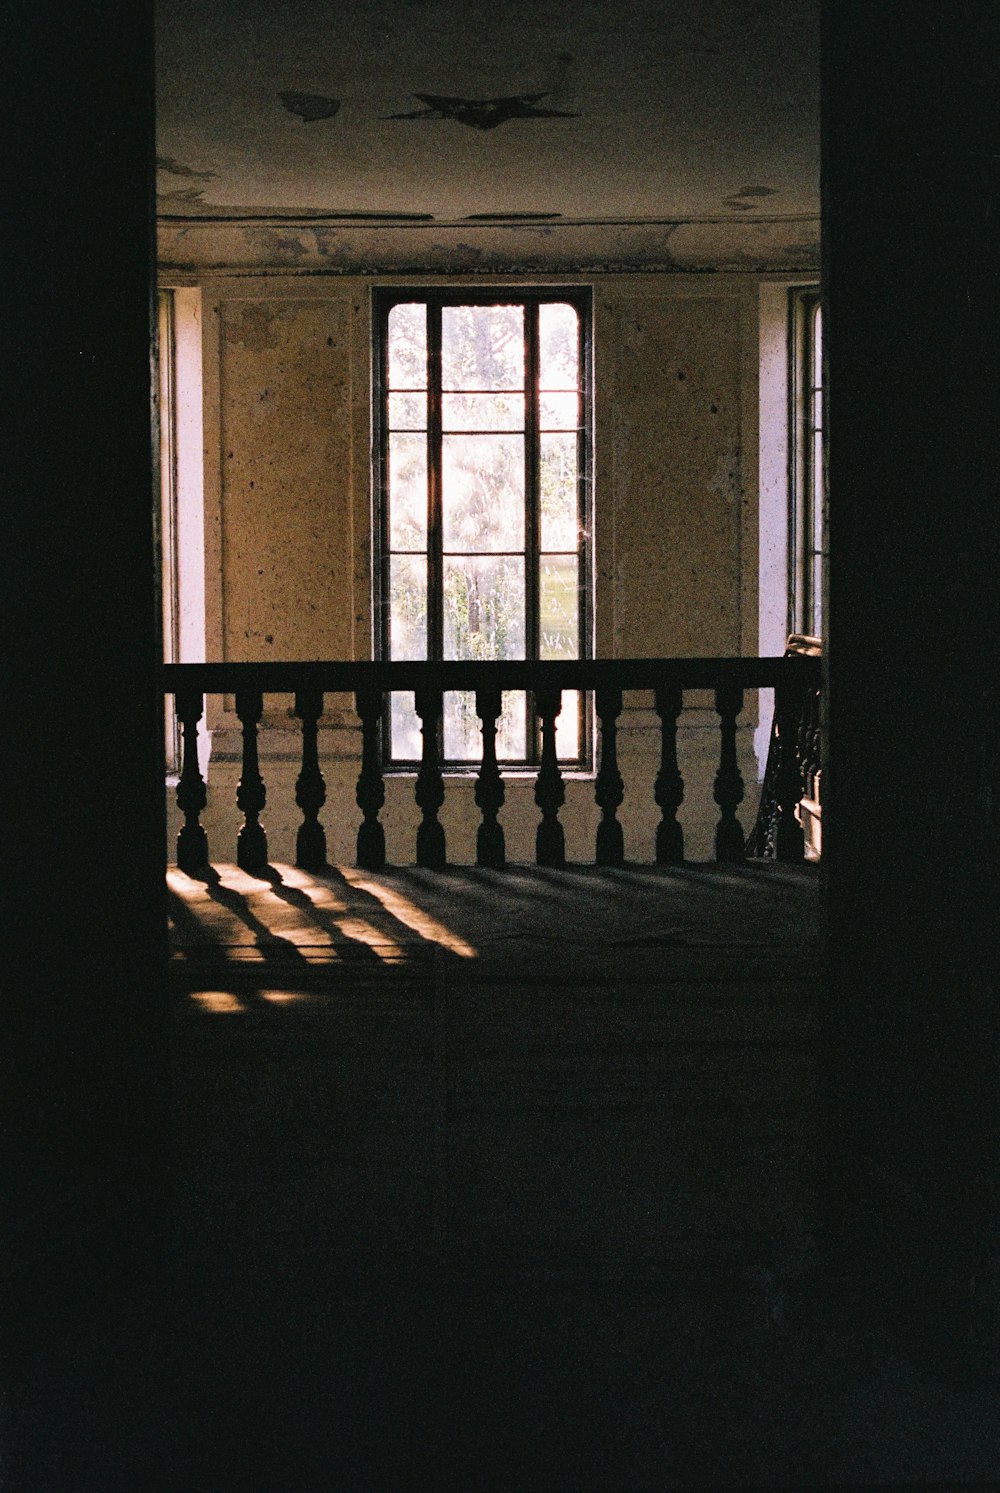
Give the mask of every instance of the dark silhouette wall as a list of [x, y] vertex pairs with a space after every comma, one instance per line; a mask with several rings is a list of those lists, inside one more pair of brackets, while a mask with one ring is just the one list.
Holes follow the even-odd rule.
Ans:
[[829, 769], [825, 795], [836, 1146], [830, 1210], [851, 1286], [912, 1317], [985, 1322], [996, 1285], [998, 1116], [996, 1003], [997, 851], [996, 837], [998, 440], [996, 415], [998, 295], [997, 218], [1000, 141], [993, 116], [1000, 24], [996, 6], [970, 3], [900, 17], [897, 7], [837, 0], [826, 7], [823, 43], [824, 118], [823, 198], [830, 441]]
[[164, 944], [161, 713], [155, 668], [159, 643], [151, 505], [150, 371], [151, 195], [153, 148], [152, 4], [93, 0], [69, 7], [43, 0], [12, 8], [5, 45], [11, 157], [22, 168], [17, 227], [6, 236], [4, 412], [8, 423], [4, 488], [5, 809], [3, 830], [5, 959], [4, 1102], [12, 1108], [7, 1127], [10, 1295], [31, 1342], [45, 1321], [59, 1322], [65, 1299], [82, 1305], [92, 1287], [119, 1289], [127, 1270], [147, 1262], [165, 1180]]

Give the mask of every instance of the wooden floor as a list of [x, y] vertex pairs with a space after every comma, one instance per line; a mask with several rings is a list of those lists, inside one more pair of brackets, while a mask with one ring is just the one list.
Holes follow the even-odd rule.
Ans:
[[562, 1490], [864, 1486], [989, 1481], [1000, 1468], [1000, 1421], [990, 1396], [962, 1395], [830, 1317], [814, 1287], [826, 1133], [820, 1077], [822, 1010], [820, 905], [817, 867], [450, 870], [304, 873], [280, 864], [258, 879], [223, 865], [201, 880], [170, 870], [177, 1205], [171, 1274], [154, 1318], [86, 1351], [37, 1397], [32, 1491], [414, 1490]]
[[[196, 1207], [213, 1212], [272, 1156], [282, 1175], [253, 1205], [311, 1226], [300, 1200], [326, 1187], [322, 1228], [337, 1217], [333, 1237], [302, 1237], [296, 1249], [319, 1247], [340, 1268], [369, 1268], [375, 1259], [400, 1271], [480, 1266], [535, 1277], [617, 1276], [634, 1269], [745, 1284], [747, 1272], [800, 1269], [815, 1225], [819, 1119], [816, 1047], [820, 1025], [818, 911], [814, 868], [735, 871], [392, 870], [374, 875], [343, 868], [318, 877], [278, 865], [261, 881], [224, 866], [205, 883], [171, 872], [179, 1124], [190, 1176], [208, 1190]], [[247, 1143], [237, 1168], [228, 1148], [237, 1114]], [[217, 1133], [230, 1139], [210, 1165]], [[213, 1108], [221, 1111], [218, 1131], [205, 1124]]]

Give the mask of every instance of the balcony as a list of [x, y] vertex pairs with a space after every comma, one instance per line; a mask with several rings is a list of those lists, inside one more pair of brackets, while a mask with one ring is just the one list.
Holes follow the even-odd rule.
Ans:
[[421, 814], [412, 854], [417, 866], [439, 870], [449, 863], [446, 833], [439, 816], [447, 791], [440, 742], [443, 694], [449, 690], [473, 691], [481, 729], [482, 753], [473, 796], [481, 817], [476, 834], [475, 864], [496, 869], [507, 864], [506, 835], [500, 816], [506, 797], [505, 775], [497, 759], [497, 724], [504, 690], [530, 691], [540, 725], [541, 751], [532, 794], [540, 816], [534, 836], [534, 861], [554, 870], [566, 865], [565, 833], [558, 817], [567, 794], [556, 746], [556, 723], [565, 691], [592, 692], [599, 741], [593, 799], [601, 815], [594, 838], [593, 863], [607, 868], [625, 864], [624, 834], [617, 815], [626, 794], [618, 759], [618, 724], [627, 692], [651, 698], [660, 724], [659, 767], [646, 789], [646, 809], [655, 804], [661, 816], [648, 845], [648, 859], [656, 865], [681, 865], [685, 859], [684, 835], [677, 814], [686, 793], [677, 754], [678, 723], [687, 693], [711, 691], [720, 732], [712, 795], [720, 813], [713, 836], [716, 862], [741, 865], [747, 857], [748, 836], [737, 815], [746, 790], [736, 751], [737, 724], [747, 691], [775, 690], [774, 728], [766, 797], [767, 826], [751, 837], [751, 849], [791, 864], [804, 860], [806, 843], [799, 809], [808, 781], [812, 792], [818, 761], [819, 659], [814, 651], [789, 651], [784, 658], [472, 663], [260, 663], [165, 665], [164, 688], [173, 695], [185, 746], [176, 799], [185, 819], [177, 837], [176, 860], [182, 870], [195, 873], [211, 861], [207, 837], [199, 820], [208, 800], [198, 758], [198, 734], [206, 692], [233, 695], [242, 738], [241, 775], [235, 797], [243, 819], [234, 847], [236, 863], [248, 873], [268, 865], [268, 838], [261, 819], [268, 798], [257, 745], [265, 694], [291, 695], [301, 728], [301, 762], [294, 795], [303, 819], [296, 835], [295, 862], [302, 869], [317, 871], [327, 864], [327, 835], [320, 818], [327, 792], [317, 749], [318, 729], [328, 695], [350, 695], [360, 725], [361, 742], [355, 798], [362, 817], [356, 836], [356, 865], [374, 871], [386, 865], [386, 838], [379, 816], [387, 796], [379, 741], [388, 695], [395, 691], [412, 692], [421, 723], [422, 755], [414, 783], [414, 801]]

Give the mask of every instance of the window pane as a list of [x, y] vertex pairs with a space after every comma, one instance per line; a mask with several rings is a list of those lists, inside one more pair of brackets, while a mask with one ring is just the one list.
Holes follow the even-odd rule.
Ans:
[[812, 616], [809, 631], [813, 636], [822, 636], [823, 632], [822, 599], [823, 575], [823, 558], [821, 552], [816, 552], [812, 558]]
[[575, 658], [579, 657], [579, 558], [575, 555], [542, 555], [540, 565], [540, 608], [539, 655], [542, 660]]
[[522, 550], [524, 541], [524, 437], [519, 435], [452, 435], [443, 436], [442, 478], [443, 544], [444, 550], [462, 552]]
[[390, 393], [388, 400], [388, 426], [389, 430], [422, 431], [426, 429], [426, 410], [427, 402], [425, 393], [409, 394]]
[[575, 392], [558, 392], [540, 393], [539, 409], [540, 430], [576, 430], [580, 424], [579, 413], [579, 395]]
[[481, 738], [478, 718], [476, 714], [474, 691], [445, 691], [443, 699], [443, 726], [444, 754], [446, 759], [478, 761], [481, 756]]
[[390, 622], [389, 657], [395, 660], [421, 660], [427, 657], [427, 564], [425, 555], [391, 555], [390, 560]]
[[427, 521], [427, 440], [423, 434], [392, 433], [389, 437], [389, 499], [390, 549], [418, 551], [426, 549]]
[[497, 743], [497, 754], [501, 761], [517, 762], [526, 760], [526, 734], [527, 698], [524, 692], [512, 691], [503, 691], [502, 696], [502, 714], [498, 722]]
[[580, 757], [579, 736], [579, 692], [567, 690], [562, 692], [562, 709], [556, 721], [556, 752], [559, 760], [576, 760]]
[[540, 437], [540, 475], [541, 547], [543, 551], [563, 551], [576, 548], [578, 540], [578, 495], [577, 438], [575, 434], [548, 434]]
[[812, 453], [812, 529], [811, 542], [813, 550], [820, 551], [824, 550], [824, 508], [825, 480], [823, 454], [823, 437], [821, 425], [817, 425], [813, 434]]
[[522, 557], [462, 556], [445, 558], [443, 595], [444, 659], [516, 659], [524, 657], [525, 639], [524, 619], [525, 609], [524, 565]]
[[[481, 726], [475, 708], [475, 691], [456, 691], [444, 693], [444, 752], [446, 758], [476, 762], [481, 761], [482, 747]], [[497, 723], [497, 755], [500, 761], [524, 761], [526, 754], [526, 698], [523, 692], [505, 691], [502, 695], [502, 713]]]
[[442, 308], [442, 388], [446, 390], [516, 390], [524, 388], [524, 308], [520, 306], [446, 306]]
[[413, 692], [392, 692], [390, 696], [391, 705], [390, 716], [391, 754], [393, 758], [408, 760], [420, 760], [422, 749], [422, 741], [420, 721], [416, 714], [414, 696]]
[[427, 365], [427, 315], [425, 306], [416, 302], [393, 305], [388, 314], [388, 377], [390, 387], [400, 389], [426, 389]]
[[813, 355], [814, 381], [816, 385], [822, 385], [822, 303], [817, 301], [813, 314]]
[[524, 429], [525, 403], [523, 394], [443, 394], [442, 399], [442, 423], [444, 431], [481, 430], [497, 430], [520, 431]]
[[575, 307], [564, 303], [539, 305], [539, 389], [572, 389], [579, 386], [579, 318]]

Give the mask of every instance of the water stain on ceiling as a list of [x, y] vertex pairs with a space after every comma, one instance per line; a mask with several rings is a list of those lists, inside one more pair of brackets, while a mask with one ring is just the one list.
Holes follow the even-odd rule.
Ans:
[[768, 186], [749, 185], [739, 189], [735, 194], [722, 199], [722, 206], [728, 209], [740, 211], [750, 211], [759, 206], [763, 198], [779, 195], [777, 190]]
[[416, 111], [392, 114], [383, 117], [390, 120], [416, 119], [435, 120], [452, 120], [479, 130], [491, 130], [512, 119], [580, 118], [580, 115], [568, 111], [537, 108], [538, 102], [549, 95], [544, 92], [486, 99], [471, 99], [419, 93], [413, 94], [427, 107]]
[[197, 170], [168, 156], [156, 156], [156, 170], [178, 177], [206, 180], [214, 178], [216, 173], [210, 170]]
[[291, 91], [282, 91], [277, 96], [286, 110], [306, 122], [314, 122], [334, 117], [341, 107], [340, 100], [323, 95]]
[[[212, 167], [211, 212], [222, 217], [315, 216], [408, 210], [452, 223], [505, 209], [503, 217], [561, 214], [561, 222], [727, 221], [743, 225], [775, 213], [791, 223], [818, 215], [819, 142], [818, 43], [820, 0], [638, 0], [616, 10], [603, 0], [515, 0], [480, 11], [462, 0], [157, 0], [157, 126], [162, 188], [167, 192], [204, 185]], [[206, 217], [206, 203], [187, 198], [191, 217]], [[184, 200], [175, 196], [172, 211], [181, 216]]]

